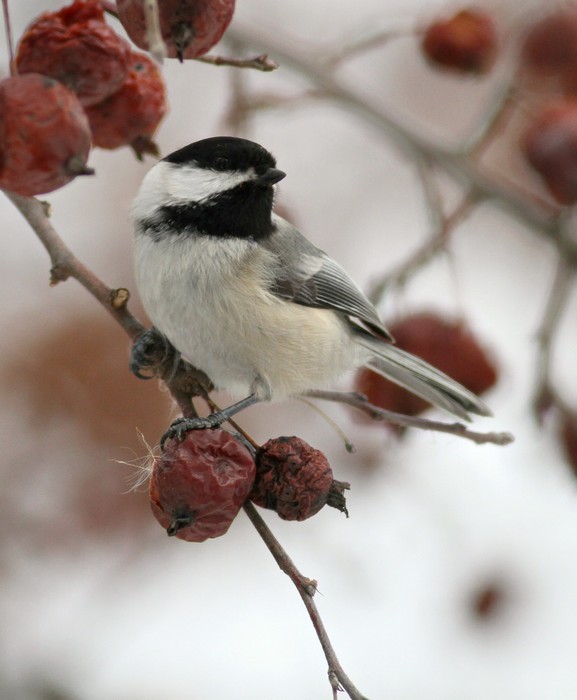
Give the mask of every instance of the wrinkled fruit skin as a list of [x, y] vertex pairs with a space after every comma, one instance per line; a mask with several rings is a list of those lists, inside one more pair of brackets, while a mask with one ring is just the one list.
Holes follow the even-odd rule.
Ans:
[[91, 137], [88, 120], [77, 97], [65, 87], [53, 79], [35, 74], [26, 74], [13, 77], [0, 82], [0, 187], [24, 196], [32, 196], [53, 191], [68, 183], [78, 174], [88, 174], [86, 163], [90, 149]]
[[152, 60], [144, 54], [133, 52], [131, 56], [131, 66], [124, 83], [116, 93], [97, 105], [85, 109], [92, 132], [94, 145], [106, 149], [113, 149], [126, 145], [132, 145], [139, 156], [144, 152], [149, 152], [155, 148], [151, 138], [167, 110], [165, 85], [160, 71]]
[[569, 205], [577, 202], [577, 100], [566, 100], [544, 110], [533, 122], [526, 131], [521, 140], [521, 149], [527, 161], [541, 177], [550, 193], [560, 204]]
[[150, 485], [150, 500], [153, 514], [169, 535], [191, 542], [202, 542], [210, 538], [218, 537], [226, 533], [252, 488], [255, 475], [255, 464], [247, 448], [228, 432], [221, 430], [195, 430], [188, 433], [182, 441], [168, 440], [161, 455], [154, 464]]
[[130, 46], [105, 23], [103, 10], [98, 0], [76, 0], [71, 5], [53, 13], [49, 12], [43, 14], [30, 25], [19, 43], [16, 58], [18, 73], [38, 73], [54, 78], [76, 93], [81, 103], [85, 106], [96, 104], [106, 98], [120, 88], [128, 72], [130, 57]]
[[433, 65], [465, 74], [477, 74], [485, 72], [492, 66], [497, 52], [498, 44], [498, 36], [496, 27], [491, 15], [481, 10], [466, 9], [459, 12], [451, 18], [439, 20], [429, 25], [426, 29], [422, 41], [422, 49], [424, 54]]
[[[422, 358], [463, 385], [477, 395], [482, 394], [494, 385], [497, 379], [497, 372], [491, 360], [468, 328], [461, 322], [445, 319], [432, 312], [422, 312], [407, 316], [388, 325], [397, 346]], [[417, 415], [431, 407], [427, 402], [366, 368], [357, 371], [355, 382], [355, 390], [366, 395], [370, 402], [385, 409], [408, 415]]]
[[[220, 39], [232, 19], [235, 4], [235, 0], [158, 0], [161, 33], [167, 47], [168, 57], [172, 58], [187, 59], [195, 58], [208, 52]], [[118, 16], [130, 38], [139, 48], [148, 50], [144, 12], [141, 0], [117, 0]]]
[[256, 504], [262, 507], [275, 510], [282, 519], [302, 521], [314, 515], [326, 504], [333, 480], [332, 470], [324, 454], [297, 437], [277, 437], [270, 440], [259, 449], [256, 456], [257, 472], [254, 487], [249, 498]]

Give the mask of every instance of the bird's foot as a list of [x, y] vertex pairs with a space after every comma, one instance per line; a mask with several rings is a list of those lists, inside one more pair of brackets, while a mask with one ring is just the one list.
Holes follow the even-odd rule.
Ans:
[[212, 429], [217, 429], [226, 420], [226, 416], [221, 412], [215, 412], [206, 417], [187, 418], [181, 417], [175, 420], [163, 435], [159, 444], [162, 450], [167, 440], [172, 439], [176, 439], [179, 443], [183, 440], [187, 433], [193, 430]]

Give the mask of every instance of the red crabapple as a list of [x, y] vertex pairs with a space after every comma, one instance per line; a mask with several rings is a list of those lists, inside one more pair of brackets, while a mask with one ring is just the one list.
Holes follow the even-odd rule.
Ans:
[[539, 20], [530, 27], [523, 40], [521, 48], [521, 58], [523, 66], [539, 73], [560, 75], [566, 71], [575, 72], [575, 65], [577, 61], [577, 8], [569, 8], [559, 9]]
[[99, 0], [76, 0], [57, 12], [44, 12], [29, 26], [19, 43], [16, 58], [16, 65], [19, 73], [37, 73], [51, 77], [59, 81], [75, 92], [83, 106], [96, 104], [118, 90], [124, 81], [129, 68], [130, 54], [130, 45], [105, 23], [103, 10]]
[[225, 534], [228, 530], [250, 492], [254, 482], [255, 466], [253, 459], [246, 447], [236, 438], [225, 430], [194, 430], [189, 432], [181, 442], [175, 439], [168, 440], [161, 455], [154, 463], [150, 484], [150, 500], [153, 514], [169, 535], [191, 542], [199, 542]]
[[76, 95], [56, 80], [37, 74], [30, 73], [7, 78], [0, 83], [0, 187], [24, 196], [32, 196], [53, 191], [65, 185], [78, 175], [93, 173], [86, 165], [91, 143], [91, 136], [88, 120]]
[[[398, 346], [422, 358], [460, 383], [475, 394], [481, 394], [494, 385], [497, 379], [497, 373], [492, 361], [472, 333], [463, 322], [446, 319], [435, 313], [429, 312], [422, 312], [409, 315], [393, 322], [388, 327]], [[358, 370], [355, 381], [355, 389], [366, 396], [370, 402], [385, 409], [408, 415], [416, 415], [431, 407], [426, 401], [392, 382], [385, 379], [367, 368]]]
[[92, 132], [94, 145], [106, 149], [113, 149], [126, 145], [131, 145], [139, 158], [145, 153], [158, 154], [158, 149], [151, 139], [167, 109], [165, 87], [161, 72], [153, 61], [146, 55], [139, 52], [132, 52], [130, 69], [124, 82], [118, 91], [102, 102], [86, 109]]
[[262, 507], [275, 510], [282, 519], [302, 521], [316, 514], [324, 505], [328, 504], [346, 513], [346, 505], [343, 491], [350, 486], [333, 480], [333, 473], [326, 456], [319, 450], [312, 447], [302, 439], [292, 436], [271, 439], [256, 452], [256, 477], [253, 489], [249, 497], [256, 504]]
[[567, 99], [545, 108], [533, 121], [522, 136], [521, 143], [521, 151], [530, 165], [541, 177], [552, 196], [562, 205], [569, 205], [577, 202], [577, 99]]
[[421, 45], [423, 53], [433, 65], [460, 73], [482, 73], [487, 71], [492, 65], [497, 52], [498, 42], [497, 30], [492, 16], [484, 10], [478, 9], [464, 9], [447, 19], [440, 19], [433, 22], [426, 28]]
[[[167, 47], [168, 57], [183, 59], [195, 58], [208, 52], [220, 39], [231, 21], [234, 10], [235, 0], [158, 0], [161, 33]], [[139, 48], [148, 50], [145, 18], [142, 0], [117, 0], [118, 16], [130, 38]]]

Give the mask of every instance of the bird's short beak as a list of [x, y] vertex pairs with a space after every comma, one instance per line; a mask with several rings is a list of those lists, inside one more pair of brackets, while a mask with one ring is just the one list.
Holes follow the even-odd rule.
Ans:
[[256, 178], [256, 182], [264, 186], [271, 186], [275, 184], [285, 177], [286, 173], [278, 169], [274, 168], [270, 168], [263, 174]]

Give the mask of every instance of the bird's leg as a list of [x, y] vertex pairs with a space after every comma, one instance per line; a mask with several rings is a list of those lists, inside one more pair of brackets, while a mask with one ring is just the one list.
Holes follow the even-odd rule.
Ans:
[[219, 427], [223, 423], [239, 412], [257, 403], [262, 400], [254, 393], [245, 398], [219, 411], [213, 413], [206, 417], [188, 418], [182, 417], [175, 420], [161, 438], [160, 445], [162, 449], [166, 440], [175, 438], [181, 442], [186, 433], [192, 430], [205, 429], [214, 429]]

